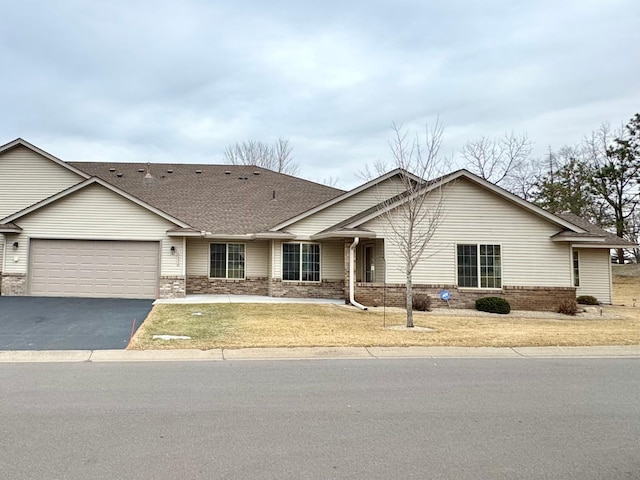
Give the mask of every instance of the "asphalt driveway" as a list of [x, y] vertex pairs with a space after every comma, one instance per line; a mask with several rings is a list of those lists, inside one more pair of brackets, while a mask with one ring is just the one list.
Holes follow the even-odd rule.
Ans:
[[136, 330], [152, 308], [153, 300], [40, 297], [14, 297], [0, 296], [0, 350], [68, 350], [123, 349], [128, 345], [134, 318]]

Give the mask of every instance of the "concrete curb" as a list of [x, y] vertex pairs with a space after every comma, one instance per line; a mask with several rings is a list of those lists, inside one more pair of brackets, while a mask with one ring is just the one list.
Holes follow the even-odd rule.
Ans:
[[161, 350], [79, 350], [75, 351], [61, 350], [35, 351], [0, 351], [0, 363], [53, 362], [126, 362], [201, 361], [272, 360], [337, 359], [397, 359], [420, 358], [612, 358], [640, 358], [640, 345], [627, 346], [563, 347], [504, 347], [500, 348], [488, 347], [302, 347], [280, 348], [217, 349], [207, 350], [185, 349]]
[[0, 363], [38, 362], [81, 362], [88, 361], [92, 354], [92, 350], [45, 350], [41, 351], [0, 351]]

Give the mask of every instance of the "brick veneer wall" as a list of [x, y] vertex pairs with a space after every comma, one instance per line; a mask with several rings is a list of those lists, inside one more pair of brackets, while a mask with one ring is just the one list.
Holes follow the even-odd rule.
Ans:
[[284, 282], [279, 279], [271, 279], [269, 293], [273, 297], [304, 298], [315, 298], [338, 299], [344, 298], [344, 292], [345, 284], [344, 280], [323, 280], [320, 282]]
[[[501, 290], [460, 290], [454, 285], [417, 285], [413, 284], [413, 294], [428, 294], [432, 299], [432, 304], [434, 308], [447, 306], [446, 302], [440, 300], [439, 293], [444, 289], [448, 290], [451, 295], [450, 306], [454, 308], [475, 308], [475, 302], [479, 297], [494, 296], [506, 299], [514, 310], [551, 311], [556, 311], [558, 304], [563, 300], [576, 298], [575, 287], [544, 287], [506, 286]], [[355, 290], [355, 300], [367, 306], [380, 306], [384, 304], [386, 294], [386, 305], [404, 308], [406, 303], [405, 296], [406, 290], [404, 284], [387, 284], [385, 294], [385, 288], [383, 284], [356, 283]]]
[[186, 283], [186, 294], [226, 294], [249, 295], [268, 295], [268, 279], [265, 277], [249, 277], [245, 279], [210, 279], [205, 276], [187, 276]]
[[23, 296], [27, 295], [27, 286], [26, 275], [22, 274], [14, 274], [4, 273], [2, 275], [0, 291], [2, 292], [2, 295], [9, 296]]
[[159, 291], [159, 298], [184, 298], [186, 293], [186, 282], [184, 276], [160, 276]]

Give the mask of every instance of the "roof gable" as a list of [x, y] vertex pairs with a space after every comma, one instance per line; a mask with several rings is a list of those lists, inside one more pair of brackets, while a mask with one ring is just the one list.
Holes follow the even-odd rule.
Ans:
[[[554, 215], [511, 193], [489, 182], [466, 170], [462, 169], [439, 178], [426, 184], [424, 190], [425, 194], [454, 182], [459, 179], [465, 179], [491, 192], [500, 198], [519, 207], [556, 225], [577, 233], [585, 233], [584, 229], [558, 216]], [[373, 219], [399, 206], [408, 200], [407, 196], [400, 194], [390, 201], [383, 202], [364, 211], [359, 213], [348, 219], [335, 225], [332, 229], [356, 228]]]
[[280, 230], [326, 209], [334, 205], [352, 197], [364, 191], [374, 187], [385, 181], [390, 179], [395, 176], [403, 174], [406, 175], [416, 182], [421, 182], [420, 178], [410, 173], [398, 168], [387, 173], [349, 191], [343, 193], [321, 204], [317, 205], [310, 209], [301, 213], [300, 214], [274, 226], [269, 230], [274, 231]]
[[68, 163], [56, 157], [41, 149], [21, 138], [18, 138], [4, 145], [0, 146], [0, 155], [17, 147], [22, 146], [34, 152], [56, 164], [86, 179], [90, 178], [90, 176], [84, 172]]
[[189, 228], [188, 224], [160, 210], [155, 207], [144, 202], [96, 177], [92, 177], [87, 180], [43, 200], [1, 220], [0, 223], [5, 224], [11, 224], [17, 220], [59, 200], [83, 189], [91, 185], [97, 184], [130, 201], [169, 221], [183, 228]]

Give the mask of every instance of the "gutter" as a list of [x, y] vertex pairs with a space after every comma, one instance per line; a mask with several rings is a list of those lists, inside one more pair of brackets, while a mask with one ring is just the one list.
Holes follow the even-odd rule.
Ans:
[[355, 280], [354, 269], [355, 249], [359, 242], [359, 237], [355, 237], [354, 242], [350, 245], [349, 260], [349, 298], [350, 304], [359, 308], [366, 311], [367, 307], [355, 301], [354, 296], [354, 284]]

